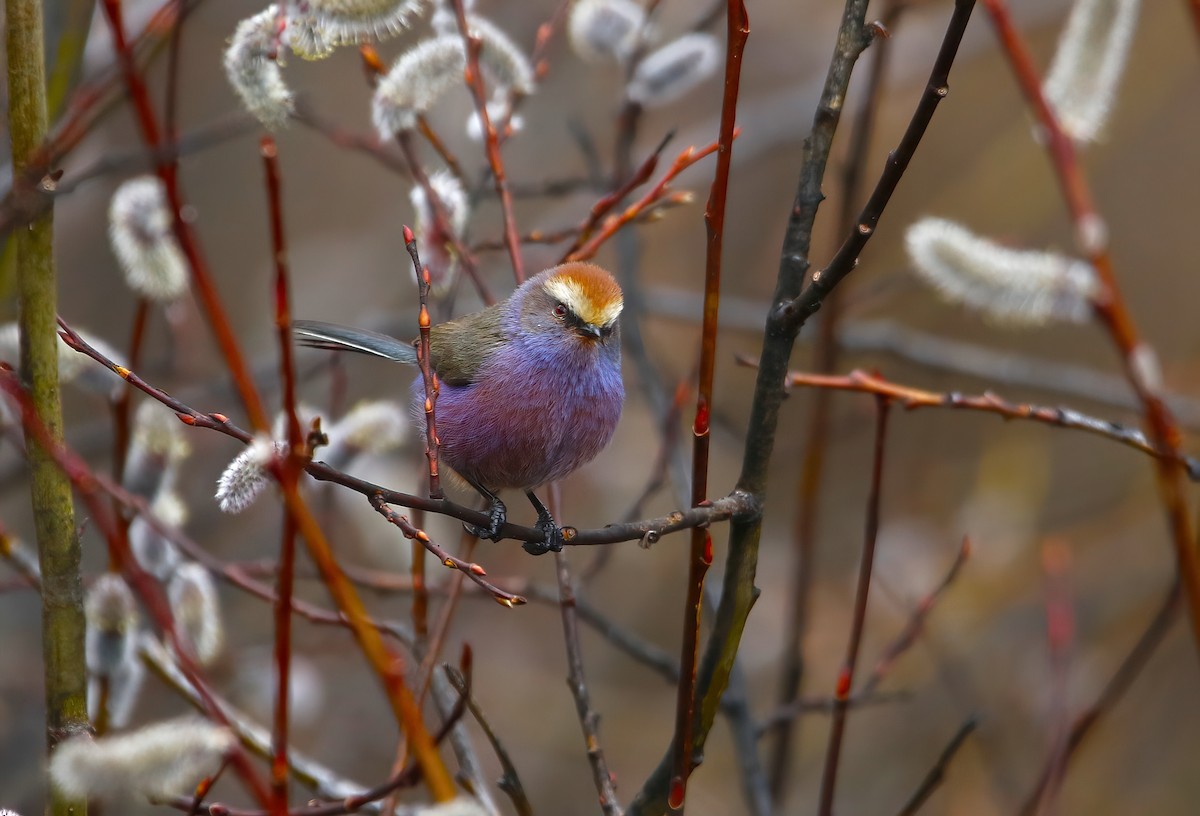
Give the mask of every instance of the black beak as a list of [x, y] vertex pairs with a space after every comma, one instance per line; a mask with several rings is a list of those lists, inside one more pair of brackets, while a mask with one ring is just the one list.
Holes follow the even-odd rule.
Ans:
[[600, 328], [590, 323], [581, 323], [576, 327], [576, 331], [582, 336], [589, 339], [600, 340], [603, 336]]

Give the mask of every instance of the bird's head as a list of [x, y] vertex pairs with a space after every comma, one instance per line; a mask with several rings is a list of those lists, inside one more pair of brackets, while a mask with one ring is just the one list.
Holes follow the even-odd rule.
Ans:
[[618, 319], [623, 306], [622, 292], [616, 281], [607, 271], [593, 264], [572, 262], [549, 269], [529, 281], [527, 292], [521, 305], [521, 324], [536, 335], [565, 337], [576, 343], [610, 345], [618, 338]]

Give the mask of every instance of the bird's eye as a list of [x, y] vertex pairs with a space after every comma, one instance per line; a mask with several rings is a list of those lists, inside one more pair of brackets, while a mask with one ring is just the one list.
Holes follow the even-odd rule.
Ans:
[[567, 307], [563, 304], [559, 303], [554, 307], [553, 312], [554, 316], [560, 319], [565, 318], [568, 312]]

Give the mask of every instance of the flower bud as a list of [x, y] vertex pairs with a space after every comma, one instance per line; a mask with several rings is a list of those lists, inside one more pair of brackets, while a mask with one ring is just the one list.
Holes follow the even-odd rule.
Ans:
[[202, 664], [209, 664], [217, 656], [223, 643], [223, 628], [216, 588], [209, 572], [206, 568], [196, 563], [189, 562], [179, 567], [171, 577], [168, 587], [168, 596], [175, 622], [176, 631], [185, 647], [189, 648], [196, 659]]
[[155, 797], [187, 794], [204, 777], [215, 772], [224, 757], [234, 746], [234, 736], [229, 730], [195, 718], [184, 718], [150, 725], [133, 732], [96, 739], [86, 736], [78, 736], [61, 743], [51, 757], [49, 771], [54, 784], [64, 795], [76, 797], [103, 798], [134, 793]]
[[[160, 581], [166, 581], [180, 562], [180, 556], [173, 542], [153, 528], [144, 517], [139, 515], [130, 523], [129, 536], [131, 551], [141, 567]], [[162, 490], [155, 496], [150, 510], [159, 521], [172, 528], [180, 528], [187, 520], [187, 509], [181, 498], [171, 490]]]
[[1137, 22], [1139, 0], [1076, 0], [1059, 41], [1056, 53], [1044, 83], [1044, 92], [1064, 131], [1077, 142], [1095, 141], [1104, 129], [1113, 106]]
[[139, 405], [134, 417], [131, 439], [125, 469], [123, 484], [127, 490], [149, 500], [161, 489], [170, 490], [174, 483], [178, 467], [191, 450], [184, 436], [182, 425], [173, 411], [155, 400], [143, 400]]
[[[108, 680], [107, 701], [108, 725], [115, 729], [122, 729], [128, 726], [141, 692], [145, 675], [145, 670], [141, 660], [136, 657], [118, 669]], [[89, 684], [89, 713], [94, 722], [99, 714], [99, 684], [94, 677]]]
[[187, 263], [174, 235], [174, 220], [162, 181], [154, 175], [144, 175], [125, 181], [114, 193], [109, 206], [109, 237], [114, 252], [122, 268], [127, 285], [137, 293], [154, 301], [168, 302], [176, 299], [187, 291], [188, 281]]
[[646, 56], [637, 66], [626, 90], [628, 98], [646, 108], [662, 107], [681, 98], [711, 76], [721, 64], [721, 49], [716, 37], [702, 33], [691, 33], [680, 37]]
[[286, 124], [294, 109], [293, 94], [283, 81], [278, 55], [277, 30], [278, 13], [277, 6], [272, 5], [263, 11], [239, 23], [224, 55], [224, 65], [228, 79], [246, 109], [271, 131]]
[[1090, 318], [1092, 301], [1096, 297], [1099, 285], [1091, 266], [1083, 261], [1047, 252], [1009, 249], [977, 236], [958, 224], [943, 219], [927, 218], [910, 227], [906, 234], [906, 246], [915, 271], [950, 300], [968, 305], [1000, 321], [1016, 324], [1037, 325], [1051, 320], [1082, 322]]
[[572, 48], [581, 59], [590, 62], [597, 62], [606, 60], [624, 62], [637, 47], [640, 35], [646, 23], [646, 15], [643, 6], [632, 0], [579, 0], [573, 4], [568, 23], [568, 36]]
[[286, 443], [276, 442], [263, 435], [259, 435], [229, 464], [219, 478], [215, 497], [221, 510], [227, 513], [240, 513], [253, 503], [270, 481], [266, 468], [273, 459], [286, 451]]
[[97, 578], [87, 592], [85, 600], [85, 612], [87, 623], [85, 642], [85, 654], [89, 673], [94, 677], [108, 678], [128, 663], [136, 661], [135, 650], [138, 621], [136, 605], [132, 594], [122, 577], [114, 573], [105, 573]]

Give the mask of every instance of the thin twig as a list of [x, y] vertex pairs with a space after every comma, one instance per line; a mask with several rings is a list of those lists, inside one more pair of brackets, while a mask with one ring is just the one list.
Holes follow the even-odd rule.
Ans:
[[514, 215], [513, 202], [500, 149], [500, 143], [496, 128], [491, 121], [487, 108], [488, 99], [479, 60], [483, 40], [471, 32], [465, 10], [464, 0], [451, 0], [464, 43], [466, 55], [465, 81], [472, 95], [484, 138], [485, 150], [497, 194], [500, 200], [505, 238], [509, 251], [514, 277], [519, 285], [525, 278], [518, 231]]
[[[667, 185], [688, 167], [718, 150], [720, 146], [720, 142], [715, 142], [703, 148], [688, 147], [679, 154], [672, 165], [660, 180], [638, 200], [629, 205], [621, 212], [605, 219], [591, 239], [565, 257], [563, 261], [580, 261], [592, 258], [601, 246], [623, 227], [640, 217], [642, 213], [662, 200], [667, 193]], [[739, 131], [735, 130], [732, 138], [736, 138]]]
[[614, 189], [603, 196], [593, 205], [587, 216], [577, 227], [577, 236], [570, 246], [564, 251], [560, 262], [565, 262], [588, 240], [603, 217], [620, 204], [639, 186], [649, 180], [656, 168], [661, 154], [674, 135], [673, 130], [665, 136], [637, 170]]
[[460, 571], [469, 577], [483, 589], [489, 592], [498, 603], [511, 608], [528, 602], [524, 597], [507, 592], [486, 580], [487, 571], [477, 563], [465, 561], [451, 554], [431, 539], [425, 531], [416, 527], [403, 515], [395, 512], [379, 493], [369, 499], [372, 507], [388, 521], [399, 529], [406, 538], [420, 541], [429, 552], [436, 556], [443, 565]]
[[[599, 739], [599, 715], [592, 706], [583, 663], [582, 649], [575, 607], [575, 590], [566, 551], [555, 552], [555, 562], [559, 593], [559, 599], [568, 667], [567, 683], [574, 699], [577, 713], [585, 740], [588, 758], [601, 809], [605, 816], [623, 816], [623, 811], [617, 798], [613, 779]], [[551, 513], [557, 512], [558, 496], [557, 484], [553, 484], [550, 491]]]
[[494, 731], [478, 704], [471, 695], [460, 672], [450, 666], [442, 664], [450, 682], [466, 702], [468, 709], [483, 731], [500, 764], [503, 773], [497, 785], [510, 797], [518, 816], [532, 816], [533, 810], [511, 757]]
[[[1177, 578], [1165, 596], [1159, 608], [1094, 702], [1075, 717], [1071, 724], [1062, 761], [1067, 765], [1092, 730], [1118, 703], [1133, 683], [1138, 678], [1177, 620], [1181, 611], [1182, 590], [1181, 581]], [[1033, 816], [1054, 771], [1053, 764], [1047, 762], [1019, 812], [1023, 816]]]
[[[877, 375], [858, 370], [844, 376], [827, 376], [795, 372], [788, 374], [788, 385], [874, 394], [891, 398], [907, 410], [926, 408], [957, 409], [995, 414], [1006, 419], [1021, 419], [1084, 432], [1099, 436], [1157, 457], [1169, 455], [1156, 451], [1140, 430], [1084, 414], [1071, 408], [1010, 402], [989, 391], [981, 395], [968, 395], [957, 392], [933, 392], [891, 382]], [[1200, 462], [1194, 457], [1175, 454], [1193, 481], [1200, 481]], [[753, 364], [746, 358], [740, 358], [739, 362]]]
[[428, 305], [431, 283], [429, 270], [421, 264], [416, 240], [411, 229], [406, 224], [402, 229], [405, 246], [410, 256], [418, 283], [419, 299], [418, 324], [419, 328], [418, 359], [425, 397], [424, 405], [426, 448], [426, 455], [428, 466], [429, 494], [431, 498], [443, 498], [438, 467], [439, 446], [435, 414], [439, 385], [436, 375], [432, 370], [431, 353], [431, 321]]
[[977, 720], [973, 716], [964, 722], [945, 747], [932, 767], [914, 793], [899, 812], [897, 816], [914, 816], [942, 783], [950, 763], [967, 738], [977, 727]]
[[964, 536], [960, 547], [951, 565], [942, 579], [935, 588], [917, 603], [904, 629], [884, 648], [871, 673], [858, 690], [859, 695], [868, 696], [874, 693], [901, 656], [913, 646], [924, 630], [926, 621], [940, 598], [955, 580], [968, 559], [971, 549], [969, 539]]
[[1069, 707], [1068, 688], [1071, 645], [1075, 637], [1075, 621], [1070, 588], [1070, 548], [1065, 541], [1052, 538], [1043, 543], [1041, 556], [1045, 582], [1046, 634], [1051, 677], [1049, 695], [1049, 744], [1047, 766], [1051, 771], [1041, 799], [1039, 813], [1050, 816], [1058, 812], [1057, 801], [1065, 773], [1069, 732]]
[[836, 701], [821, 782], [818, 811], [821, 816], [832, 814], [840, 756], [848, 710], [845, 702], [850, 697], [864, 627], [879, 526], [883, 476], [890, 402], [886, 397], [876, 397], [876, 420], [874, 449], [870, 489], [867, 508], [863, 551], [860, 560], [852, 622], [842, 666], [838, 674], [835, 697]]

